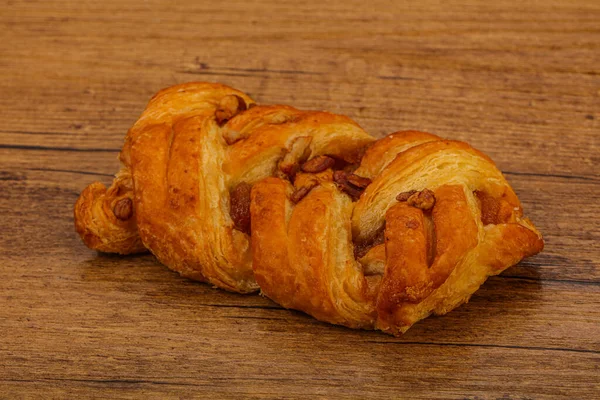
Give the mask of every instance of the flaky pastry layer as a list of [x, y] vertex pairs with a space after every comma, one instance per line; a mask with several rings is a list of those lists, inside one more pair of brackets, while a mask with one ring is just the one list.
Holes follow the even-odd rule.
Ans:
[[248, 95], [223, 85], [206, 83], [189, 83], [160, 90], [128, 133], [120, 156], [121, 168], [109, 189], [96, 182], [84, 189], [75, 206], [75, 227], [87, 246], [98, 251], [128, 254], [149, 250], [165, 265], [189, 278], [204, 281], [230, 291], [245, 293], [258, 291], [285, 307], [303, 311], [320, 320], [353, 328], [374, 329], [397, 335], [430, 314], [444, 314], [468, 300], [487, 278], [543, 250], [542, 236], [524, 215], [516, 194], [490, 159], [467, 144], [416, 131], [396, 132], [377, 141], [348, 117], [320, 111], [303, 111], [287, 106], [256, 105]]

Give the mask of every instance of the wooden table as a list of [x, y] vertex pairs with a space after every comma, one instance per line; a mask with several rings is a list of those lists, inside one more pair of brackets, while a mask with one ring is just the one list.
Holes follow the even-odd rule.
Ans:
[[[600, 398], [600, 150], [600, 5], [599, 1], [482, 2], [420, 2], [358, 1], [316, 2], [286, 1], [169, 2], [147, 1], [3, 1], [0, 11], [0, 398], [300, 398], [440, 398], [485, 399]], [[410, 127], [469, 142], [495, 159], [521, 198], [526, 212], [546, 236], [545, 252], [489, 280], [469, 303], [446, 316], [421, 321], [400, 338], [321, 323], [301, 313], [282, 309], [264, 297], [232, 294], [181, 278], [147, 255], [122, 257], [98, 254], [85, 248], [73, 230], [72, 206], [81, 190], [92, 181], [110, 182], [118, 167], [117, 156], [125, 134], [154, 92], [169, 85], [194, 80], [220, 82], [242, 89], [262, 103], [284, 103], [347, 114], [376, 136]]]

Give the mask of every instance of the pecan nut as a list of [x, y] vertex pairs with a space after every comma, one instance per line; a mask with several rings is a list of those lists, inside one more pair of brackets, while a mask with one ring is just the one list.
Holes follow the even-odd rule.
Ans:
[[349, 183], [359, 188], [364, 189], [372, 182], [371, 179], [363, 177], [357, 175], [352, 173], [353, 174], [348, 175], [347, 179]]
[[362, 193], [362, 189], [355, 186], [349, 182], [348, 178], [350, 174], [342, 170], [334, 171], [333, 178], [334, 181], [340, 189], [346, 193], [354, 200], [358, 199]]
[[301, 168], [303, 172], [314, 173], [318, 173], [324, 171], [329, 168], [333, 167], [335, 163], [335, 159], [331, 157], [324, 155], [320, 155], [309, 160], [302, 164]]
[[436, 200], [434, 192], [426, 188], [421, 191], [416, 191], [414, 190], [407, 192], [400, 193], [396, 198], [399, 201], [406, 201], [408, 205], [418, 208], [424, 211], [429, 211], [434, 207]]
[[396, 200], [399, 202], [405, 202], [414, 194], [418, 192], [415, 190], [411, 190], [409, 191], [403, 192], [397, 195]]
[[122, 221], [128, 220], [133, 214], [133, 203], [131, 199], [127, 197], [125, 197], [116, 202], [113, 208], [113, 213], [115, 217]]
[[300, 187], [293, 192], [290, 198], [290, 199], [293, 203], [297, 203], [305, 197], [314, 187], [318, 186], [318, 182], [309, 182], [309, 185]]

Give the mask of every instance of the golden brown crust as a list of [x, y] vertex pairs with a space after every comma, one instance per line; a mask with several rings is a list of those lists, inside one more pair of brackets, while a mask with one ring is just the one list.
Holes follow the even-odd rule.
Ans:
[[[392, 334], [403, 333], [417, 321], [433, 313], [444, 314], [467, 300], [487, 278], [542, 250], [544, 241], [530, 222], [522, 216], [522, 209], [514, 192], [489, 158], [464, 143], [434, 139], [429, 135], [412, 134], [416, 145], [404, 144], [404, 150], [386, 162], [381, 162], [381, 157], [364, 157], [358, 171], [379, 171], [355, 203], [332, 184], [323, 181], [296, 204], [287, 200], [285, 181], [275, 178], [257, 183], [253, 189], [251, 205], [252, 223], [253, 267], [263, 293], [286, 307], [302, 310], [321, 320], [356, 328], [379, 329]], [[364, 243], [378, 243], [375, 238], [383, 229], [386, 245], [376, 245], [357, 261], [351, 251]], [[428, 194], [412, 202], [395, 200], [403, 192]], [[367, 151], [378, 151], [379, 141]], [[365, 165], [376, 160], [377, 167]]]
[[[292, 144], [303, 138], [305, 158], [327, 154], [341, 159], [350, 158], [374, 140], [353, 121], [346, 117], [324, 112], [297, 110], [288, 106], [254, 106], [253, 100], [243, 93], [221, 84], [190, 83], [162, 90], [151, 99], [145, 111], [128, 133], [120, 158], [123, 164], [121, 175], [130, 177], [130, 184], [118, 199], [105, 199], [96, 183], [85, 190], [76, 206], [76, 226], [87, 246], [103, 251], [127, 253], [149, 249], [161, 262], [189, 278], [209, 282], [221, 288], [244, 293], [258, 290], [251, 267], [252, 259], [249, 234], [244, 227], [237, 226], [230, 212], [230, 193], [243, 182], [250, 185], [261, 179], [273, 175], [283, 157], [293, 151]], [[116, 215], [109, 213], [108, 217], [98, 221], [93, 203], [110, 203], [113, 207], [125, 195], [132, 203], [120, 203]], [[119, 219], [127, 210], [131, 215], [127, 226]]]
[[420, 144], [441, 139], [438, 136], [423, 132], [408, 130], [410, 131], [400, 131], [392, 133], [377, 141], [367, 149], [362, 159], [359, 169], [355, 171], [356, 174], [371, 179], [380, 173], [382, 169], [395, 159], [398, 154], [410, 148]]
[[352, 204], [349, 198], [338, 191], [332, 183], [326, 183], [310, 192], [298, 205], [293, 206], [288, 198], [292, 187], [286, 181], [276, 178], [268, 178], [256, 184], [252, 192], [251, 212], [253, 220], [252, 227], [253, 243], [255, 275], [263, 293], [285, 307], [301, 310], [321, 320], [357, 328], [371, 328], [374, 318], [372, 305], [363, 300], [368, 290], [365, 279], [356, 273], [360, 268], [353, 256], [349, 220]]
[[322, 155], [328, 155], [351, 162], [355, 160], [356, 154], [375, 140], [351, 120], [344, 116], [323, 112], [297, 110], [288, 106], [256, 106], [232, 119], [225, 125], [225, 129], [236, 131], [245, 139], [236, 142], [227, 149], [227, 159], [223, 167], [224, 171], [232, 177], [234, 184], [243, 181], [254, 183], [266, 176], [273, 175], [279, 161], [297, 138], [304, 137], [310, 138], [310, 158]]
[[115, 180], [108, 191], [104, 185], [98, 182], [89, 185], [81, 194], [74, 207], [74, 217], [76, 230], [86, 245], [91, 248], [103, 252], [126, 254], [140, 253], [146, 251], [137, 233], [137, 228], [135, 218], [135, 211], [131, 209], [127, 218], [122, 218], [122, 210], [116, 206], [124, 200], [132, 201], [133, 195], [130, 178], [121, 173]]
[[443, 314], [466, 301], [490, 275], [496, 274], [543, 249], [543, 238], [523, 213], [519, 199], [491, 160], [465, 143], [445, 140], [431, 134], [415, 131], [400, 131], [376, 141], [348, 117], [320, 111], [303, 111], [287, 106], [257, 106], [246, 94], [220, 84], [192, 83], [166, 88], [152, 98], [143, 114], [128, 133], [120, 157], [122, 167], [109, 189], [96, 182], [83, 191], [75, 206], [75, 228], [89, 248], [124, 254], [150, 250], [161, 262], [185, 276], [242, 294], [258, 290], [285, 307], [301, 310], [321, 320], [354, 328], [379, 329], [392, 334], [400, 334], [429, 314]]

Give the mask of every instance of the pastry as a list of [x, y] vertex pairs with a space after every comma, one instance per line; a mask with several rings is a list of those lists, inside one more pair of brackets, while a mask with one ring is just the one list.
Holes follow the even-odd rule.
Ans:
[[435, 135], [414, 131], [396, 132], [377, 141], [347, 117], [326, 112], [298, 110], [292, 107], [256, 105], [248, 95], [220, 84], [190, 83], [167, 88], [153, 97], [141, 117], [129, 131], [120, 155], [122, 166], [109, 189], [96, 182], [85, 189], [75, 205], [75, 227], [87, 246], [100, 251], [127, 254], [150, 250], [163, 264], [187, 277], [242, 294], [258, 291], [285, 307], [304, 311], [317, 319], [354, 328], [375, 329], [398, 335], [429, 314], [443, 314], [463, 303], [490, 277], [543, 249], [542, 236], [524, 215], [517, 196], [493, 162], [485, 155], [462, 142], [441, 139]]

